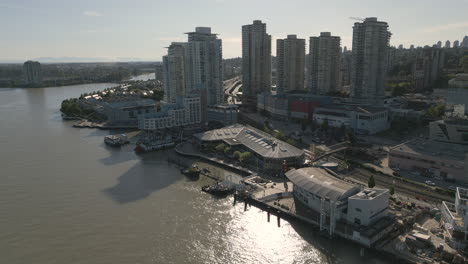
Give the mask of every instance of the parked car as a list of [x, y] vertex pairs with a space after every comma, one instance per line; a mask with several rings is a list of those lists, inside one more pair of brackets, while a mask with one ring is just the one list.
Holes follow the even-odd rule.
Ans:
[[431, 186], [435, 186], [436, 184], [434, 182], [427, 180], [429, 181], [425, 181], [426, 184]]
[[401, 177], [401, 175], [397, 172], [393, 172], [392, 175], [397, 177]]

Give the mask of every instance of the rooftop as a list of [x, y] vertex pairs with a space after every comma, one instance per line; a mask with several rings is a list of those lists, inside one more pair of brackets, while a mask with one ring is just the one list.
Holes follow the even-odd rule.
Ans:
[[137, 100], [132, 100], [114, 101], [105, 103], [110, 107], [113, 108], [125, 108], [141, 106], [152, 106], [156, 105], [156, 102], [154, 100], [150, 99], [141, 99]]
[[286, 172], [286, 177], [292, 182], [296, 185], [322, 198], [327, 198], [334, 201], [338, 201], [345, 200], [349, 197], [359, 192], [361, 190], [358, 187], [341, 180], [331, 175], [325, 170], [313, 167], [307, 167], [309, 168], [293, 169]]
[[465, 158], [465, 153], [468, 153], [468, 146], [460, 145], [459, 144], [447, 143], [422, 139], [415, 139], [410, 141], [390, 148], [390, 152], [395, 151], [403, 152], [412, 154], [421, 155], [431, 156], [448, 160], [454, 160], [463, 161]]
[[332, 110], [345, 111], [347, 112], [352, 111], [365, 114], [370, 114], [379, 113], [385, 111], [387, 111], [387, 108], [380, 107], [364, 106], [339, 105], [334, 104], [321, 107], [316, 107], [317, 111], [324, 110]]
[[223, 141], [230, 145], [235, 145], [242, 144], [256, 153], [264, 157], [271, 158], [281, 159], [301, 156], [305, 153], [303, 151], [285, 142], [281, 141], [262, 131], [252, 127], [237, 124], [218, 129], [196, 134], [194, 136], [202, 141]]
[[360, 192], [350, 197], [350, 199], [359, 200], [372, 200], [382, 195], [383, 194], [388, 192], [388, 190], [382, 189], [365, 189]]

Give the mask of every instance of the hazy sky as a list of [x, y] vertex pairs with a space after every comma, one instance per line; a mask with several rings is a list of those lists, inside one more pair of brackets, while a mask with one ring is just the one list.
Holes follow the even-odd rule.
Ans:
[[389, 23], [390, 30], [393, 34], [391, 41], [392, 45], [404, 44], [405, 48], [411, 44], [420, 45], [433, 44], [439, 40], [461, 40], [464, 35], [468, 35], [468, 0], [277, 0], [200, 0], [196, 1], [168, 0], [29, 0], [0, 0], [0, 60], [22, 60], [43, 57], [139, 58], [149, 60], [160, 60], [170, 42], [187, 40], [184, 32], [192, 31], [195, 26], [208, 26], [223, 39], [223, 58], [237, 57], [241, 55], [241, 26], [250, 23], [255, 19], [260, 19], [267, 23], [267, 30], [273, 39], [273, 55], [276, 55], [275, 44], [277, 38], [284, 38], [288, 34], [297, 34], [300, 39], [318, 35], [322, 31], [331, 31], [333, 35], [342, 36], [342, 46], [351, 46], [352, 28], [354, 21], [348, 17], [367, 17], [374, 16]]

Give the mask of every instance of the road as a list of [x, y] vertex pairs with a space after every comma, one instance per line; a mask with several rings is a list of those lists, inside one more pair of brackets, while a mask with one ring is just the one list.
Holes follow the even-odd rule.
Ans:
[[402, 178], [389, 176], [378, 173], [373, 173], [367, 170], [363, 169], [356, 168], [351, 171], [347, 174], [345, 178], [354, 179], [367, 184], [369, 178], [373, 175], [376, 183], [377, 187], [389, 189], [394, 186], [396, 193], [401, 193], [414, 198], [414, 197], [425, 198], [432, 201], [439, 203], [443, 201], [454, 201], [454, 196], [447, 195], [436, 192], [435, 189], [429, 186], [425, 186], [420, 184], [403, 181]]

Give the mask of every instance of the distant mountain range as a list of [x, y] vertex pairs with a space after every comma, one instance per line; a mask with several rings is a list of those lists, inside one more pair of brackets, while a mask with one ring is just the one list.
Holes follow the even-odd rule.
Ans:
[[[42, 63], [80, 63], [103, 62], [157, 62], [157, 59], [153, 60], [138, 58], [124, 58], [126, 57], [120, 58], [101, 58], [81, 57], [42, 57], [38, 58], [34, 58], [30, 60], [38, 61]], [[1, 60], [0, 58], [0, 63], [23, 63], [23, 60]]]

